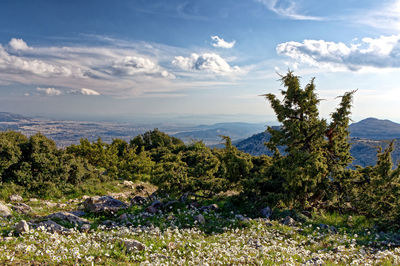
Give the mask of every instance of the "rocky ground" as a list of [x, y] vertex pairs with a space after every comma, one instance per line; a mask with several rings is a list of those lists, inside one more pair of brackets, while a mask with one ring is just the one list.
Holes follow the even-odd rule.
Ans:
[[393, 232], [378, 232], [369, 227], [364, 229], [320, 223], [309, 215], [285, 216], [274, 215], [274, 211], [267, 207], [260, 209], [259, 217], [250, 218], [245, 215], [214, 203], [197, 202], [187, 195], [177, 200], [161, 199], [152, 194], [154, 188], [125, 181], [121, 185], [121, 192], [103, 196], [85, 196], [77, 199], [61, 200], [59, 202], [34, 199], [24, 199], [18, 195], [12, 195], [7, 203], [0, 203], [0, 230], [1, 234], [0, 249], [0, 264], [7, 264], [136, 264], [186, 264], [190, 265], [247, 264], [319, 265], [323, 264], [396, 265], [400, 264], [400, 235]]

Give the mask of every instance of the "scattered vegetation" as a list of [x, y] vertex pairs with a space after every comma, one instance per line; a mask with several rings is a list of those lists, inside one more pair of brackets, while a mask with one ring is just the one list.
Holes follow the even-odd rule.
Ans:
[[[393, 166], [391, 155], [394, 143], [379, 151], [376, 166], [350, 168], [351, 161], [348, 127], [352, 100], [355, 90], [344, 94], [338, 107], [328, 121], [319, 117], [318, 107], [319, 101], [313, 80], [302, 89], [298, 77], [290, 72], [280, 78], [284, 87], [282, 101], [272, 94], [265, 94], [282, 126], [268, 129], [271, 137], [266, 144], [273, 155], [252, 156], [239, 150], [233, 146], [229, 137], [223, 136], [225, 149], [208, 148], [201, 141], [186, 145], [181, 141], [156, 129], [134, 138], [129, 142], [117, 139], [108, 144], [99, 139], [93, 143], [84, 138], [77, 144], [59, 150], [54, 142], [39, 133], [30, 137], [12, 131], [0, 132], [0, 197], [7, 201], [11, 194], [21, 194], [24, 198], [71, 199], [87, 195], [101, 195], [119, 191], [118, 185], [121, 181], [148, 182], [156, 186], [158, 198], [174, 200], [184, 197], [211, 204], [217, 202], [221, 207], [219, 212], [209, 211], [205, 213], [179, 202], [168, 210], [143, 217], [144, 207], [133, 207], [108, 217], [92, 215], [86, 216], [92, 223], [92, 235], [73, 230], [68, 237], [53, 234], [40, 227], [0, 245], [0, 262], [15, 259], [15, 263], [32, 261], [39, 262], [67, 263], [114, 262], [168, 262], [201, 264], [205, 262], [212, 264], [219, 262], [229, 264], [264, 262], [268, 264], [279, 263], [367, 263], [399, 264], [399, 249], [377, 249], [375, 242], [383, 236], [375, 234], [380, 230], [394, 232], [400, 228], [400, 168]], [[118, 229], [102, 230], [102, 222], [106, 219], [113, 221], [125, 213], [129, 214], [129, 225]], [[148, 249], [131, 254], [126, 252], [124, 244], [117, 244], [125, 238], [139, 239]], [[257, 219], [265, 205], [273, 208], [272, 223]], [[278, 221], [290, 215], [296, 219], [298, 227], [281, 225]], [[12, 220], [2, 224], [3, 235], [12, 234], [9, 224], [23, 218], [16, 215]], [[332, 226], [338, 231], [332, 235]], [[193, 218], [201, 214], [203, 219]]]

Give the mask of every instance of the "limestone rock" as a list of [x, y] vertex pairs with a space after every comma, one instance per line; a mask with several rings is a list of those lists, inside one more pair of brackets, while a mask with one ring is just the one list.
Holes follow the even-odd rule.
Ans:
[[23, 199], [20, 195], [16, 194], [14, 194], [10, 196], [9, 199], [11, 201], [16, 202], [23, 201]]
[[290, 216], [286, 216], [284, 220], [283, 219], [282, 224], [289, 226], [293, 226], [296, 225], [296, 221], [292, 218]]
[[123, 186], [127, 187], [132, 188], [134, 187], [134, 183], [131, 181], [126, 180], [123, 182]]
[[205, 224], [206, 221], [205, 220], [204, 216], [201, 214], [199, 214], [194, 217], [195, 221], [196, 221], [201, 224]]
[[145, 198], [141, 196], [135, 196], [131, 201], [131, 206], [138, 205], [142, 205], [146, 203], [147, 202], [146, 198]]
[[29, 227], [28, 223], [24, 220], [21, 220], [15, 227], [16, 232], [19, 234], [27, 232], [29, 232]]
[[56, 220], [56, 219], [60, 220], [76, 225], [88, 224], [91, 223], [87, 220], [83, 218], [81, 218], [71, 213], [67, 212], [59, 212], [48, 215], [46, 218], [52, 220]]
[[115, 213], [121, 209], [123, 209], [127, 208], [127, 205], [123, 202], [113, 198], [114, 197], [108, 196], [104, 196], [100, 197], [98, 196], [94, 196], [96, 197], [91, 197], [85, 200], [83, 204], [86, 211], [94, 213], [113, 212]]
[[54, 233], [54, 232], [61, 233], [70, 233], [71, 231], [70, 229], [66, 228], [51, 220], [47, 220], [47, 221], [40, 222], [38, 225], [39, 227], [42, 226], [49, 232]]
[[91, 226], [90, 224], [84, 224], [80, 227], [80, 231], [83, 232], [88, 232], [90, 230]]
[[262, 217], [265, 218], [269, 219], [271, 217], [272, 213], [272, 211], [270, 207], [268, 206], [264, 208], [260, 211]]
[[17, 202], [19, 203], [15, 203], [12, 207], [13, 210], [19, 213], [26, 214], [30, 213], [31, 211], [32, 213], [32, 208], [28, 205], [23, 203]]
[[12, 216], [10, 209], [4, 204], [0, 202], [0, 217], [8, 217]]
[[144, 250], [146, 247], [145, 245], [138, 241], [134, 240], [125, 240], [121, 242], [123, 243], [123, 244], [126, 248], [127, 252], [132, 252]]

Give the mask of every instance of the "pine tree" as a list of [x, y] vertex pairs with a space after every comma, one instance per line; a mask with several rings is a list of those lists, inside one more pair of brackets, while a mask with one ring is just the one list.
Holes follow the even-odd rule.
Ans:
[[[331, 115], [332, 121], [329, 125], [326, 120], [319, 117], [318, 105], [320, 102], [315, 91], [314, 78], [307, 84], [303, 90], [300, 86], [299, 78], [290, 71], [286, 75], [281, 77], [282, 83], [286, 89], [281, 91], [283, 98], [282, 102], [273, 94], [264, 95], [271, 105], [277, 116], [277, 120], [281, 123], [281, 128], [277, 130], [269, 127], [268, 131], [271, 135], [271, 140], [266, 144], [268, 148], [275, 152], [273, 167], [276, 167], [274, 171], [282, 180], [283, 188], [286, 192], [289, 199], [303, 206], [320, 201], [326, 197], [332, 182], [336, 178], [336, 174], [342, 172], [351, 161], [350, 148], [348, 142], [348, 127], [351, 103], [353, 92], [346, 93], [342, 98], [339, 108]], [[278, 146], [285, 146], [285, 155], [279, 154]]]

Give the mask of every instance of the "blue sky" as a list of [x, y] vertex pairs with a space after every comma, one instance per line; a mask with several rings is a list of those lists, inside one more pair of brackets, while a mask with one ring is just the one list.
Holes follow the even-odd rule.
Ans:
[[400, 93], [400, 0], [369, 1], [342, 0], [330, 1], [259, 0], [179, 1], [118, 0], [114, 1], [91, 0], [81, 1], [28, 0], [12, 1], [3, 0], [0, 5], [0, 111], [5, 111], [58, 118], [87, 119], [142, 119], [193, 117], [193, 123], [231, 121], [265, 122], [274, 120], [273, 111], [260, 95], [271, 92], [278, 94], [281, 89], [277, 73], [284, 74], [289, 68], [301, 77], [303, 85], [315, 76], [319, 97], [326, 100], [321, 103], [321, 115], [327, 117], [334, 109], [338, 101], [335, 97], [349, 90], [358, 89], [354, 99], [353, 117], [355, 121], [372, 116], [400, 122], [398, 104]]

